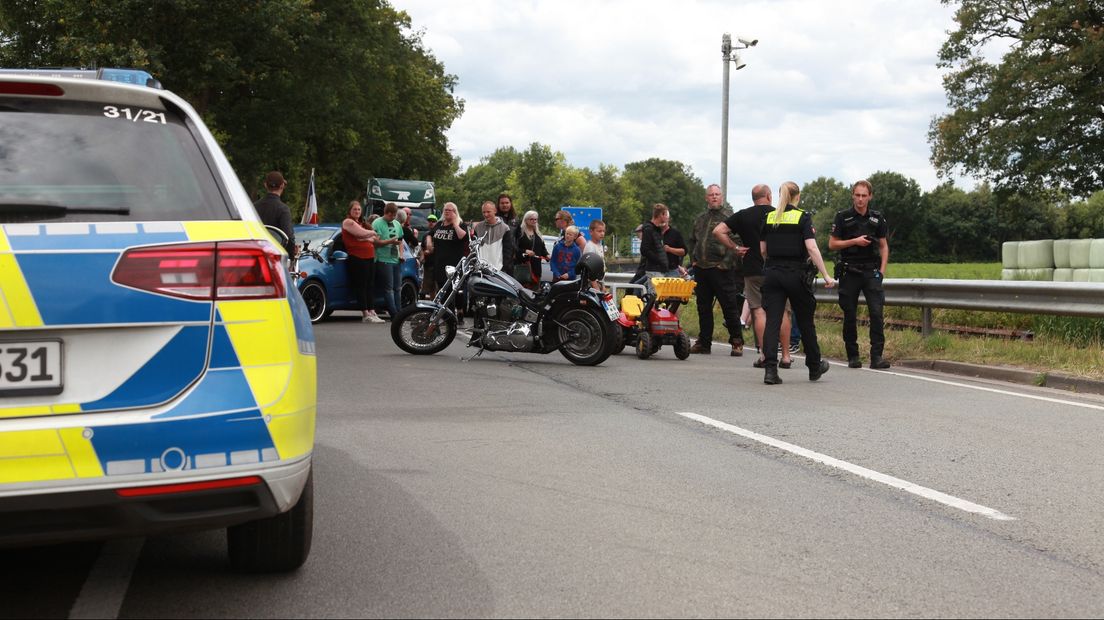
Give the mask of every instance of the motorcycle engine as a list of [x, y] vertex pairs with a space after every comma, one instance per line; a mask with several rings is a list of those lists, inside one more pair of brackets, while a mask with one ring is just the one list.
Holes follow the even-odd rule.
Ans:
[[527, 320], [533, 313], [529, 311], [516, 300], [508, 298], [477, 298], [471, 303], [477, 317], [481, 317], [484, 328], [479, 344], [490, 350], [521, 351], [532, 351], [535, 347], [535, 339], [532, 333], [533, 326], [531, 320]]

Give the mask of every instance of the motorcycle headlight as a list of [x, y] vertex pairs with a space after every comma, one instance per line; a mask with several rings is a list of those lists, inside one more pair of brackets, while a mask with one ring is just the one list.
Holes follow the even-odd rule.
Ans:
[[456, 271], [456, 266], [450, 266], [446, 266], [445, 270], [447, 277], [451, 278], [455, 273]]

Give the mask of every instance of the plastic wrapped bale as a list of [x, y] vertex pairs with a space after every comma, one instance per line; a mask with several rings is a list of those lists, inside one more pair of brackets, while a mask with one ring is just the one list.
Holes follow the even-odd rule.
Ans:
[[1100, 283], [1104, 283], [1104, 269], [1089, 269], [1089, 282]]
[[1018, 262], [1019, 242], [1011, 241], [1002, 243], [1002, 268], [1006, 270], [1013, 269], [1017, 269], [1019, 266]]
[[1090, 282], [1090, 269], [1073, 269], [1073, 282]]
[[1001, 280], [1009, 281], [1018, 280], [1022, 279], [1019, 274], [1020, 270], [1018, 269], [1002, 269], [1001, 274]]
[[1089, 268], [1096, 270], [1099, 269], [1104, 269], [1104, 239], [1095, 239], [1091, 241], [1089, 263]]
[[1057, 269], [1067, 269], [1071, 268], [1070, 259], [1070, 246], [1071, 240], [1065, 239], [1060, 240], [1055, 240], [1053, 248], [1054, 256], [1054, 264]]
[[1054, 271], [1054, 281], [1059, 282], [1072, 282], [1073, 280], [1075, 270], [1068, 268], [1056, 268]]
[[1053, 240], [1047, 240], [1025, 241], [1019, 243], [1018, 260], [1018, 267], [1021, 269], [1045, 269], [1054, 267]]
[[1038, 269], [1022, 269], [1023, 276], [1019, 279], [1033, 281], [1053, 281], [1055, 268], [1040, 268]]
[[1070, 241], [1070, 267], [1076, 269], [1088, 269], [1090, 266], [1090, 255], [1092, 240], [1086, 239], [1079, 239]]

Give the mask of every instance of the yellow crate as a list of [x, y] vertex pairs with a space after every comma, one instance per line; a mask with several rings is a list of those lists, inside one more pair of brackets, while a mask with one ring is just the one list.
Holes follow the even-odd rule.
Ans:
[[678, 299], [682, 301], [688, 301], [696, 286], [696, 282], [692, 280], [686, 280], [679, 278], [665, 278], [652, 278], [652, 283], [658, 299]]

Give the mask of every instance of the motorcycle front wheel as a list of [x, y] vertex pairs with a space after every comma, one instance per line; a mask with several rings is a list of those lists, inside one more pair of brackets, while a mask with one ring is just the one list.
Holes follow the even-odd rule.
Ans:
[[436, 323], [432, 321], [433, 309], [411, 305], [401, 310], [392, 318], [391, 335], [394, 343], [407, 353], [418, 355], [429, 355], [442, 351], [451, 344], [457, 334], [457, 326], [454, 318], [450, 315], [443, 313]]
[[560, 349], [564, 357], [576, 365], [592, 366], [599, 364], [607, 359], [611, 352], [609, 322], [605, 317], [584, 308], [571, 308], [560, 315], [556, 320], [560, 325], [559, 329]]

